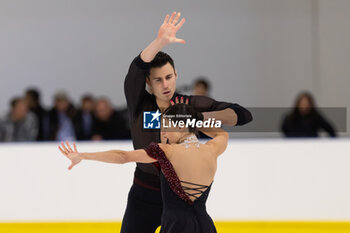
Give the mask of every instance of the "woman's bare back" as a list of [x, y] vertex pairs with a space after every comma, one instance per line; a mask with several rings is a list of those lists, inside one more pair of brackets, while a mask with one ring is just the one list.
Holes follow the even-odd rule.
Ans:
[[[200, 144], [198, 148], [195, 144], [189, 144], [188, 148], [183, 144], [174, 144], [170, 145], [166, 145], [165, 153], [167, 157], [172, 164], [177, 175], [187, 193], [192, 194], [198, 194], [193, 196], [189, 195], [192, 201], [200, 196], [201, 191], [205, 191], [205, 187], [210, 185], [214, 178], [217, 166], [217, 158], [214, 154], [209, 146], [205, 144]], [[201, 190], [200, 187], [204, 187]]]

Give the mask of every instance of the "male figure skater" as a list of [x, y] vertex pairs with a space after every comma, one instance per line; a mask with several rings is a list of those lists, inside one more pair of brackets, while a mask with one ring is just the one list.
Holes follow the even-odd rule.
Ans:
[[[134, 149], [143, 149], [152, 142], [158, 143], [163, 142], [160, 135], [160, 129], [144, 129], [144, 112], [162, 112], [170, 106], [170, 101], [178, 102], [183, 101], [183, 97], [180, 96], [175, 92], [177, 75], [173, 60], [168, 54], [161, 52], [162, 48], [171, 43], [185, 43], [185, 41], [176, 37], [177, 32], [185, 22], [184, 18], [179, 22], [181, 14], [173, 12], [171, 16], [167, 15], [159, 30], [157, 38], [153, 41], [135, 58], [131, 64], [124, 83], [124, 89], [130, 116], [131, 131]], [[136, 169], [134, 175], [134, 181], [129, 193], [127, 206], [122, 225], [121, 233], [154, 233], [156, 229], [161, 223], [162, 203], [160, 188], [159, 167], [157, 163], [149, 164], [137, 163]], [[238, 125], [243, 125], [251, 121], [252, 117], [249, 111], [237, 104], [216, 101], [208, 97], [200, 96], [185, 96], [191, 106], [203, 114], [204, 120], [211, 118], [222, 121], [222, 124], [233, 126]], [[152, 95], [145, 90], [146, 84], [151, 88]]]

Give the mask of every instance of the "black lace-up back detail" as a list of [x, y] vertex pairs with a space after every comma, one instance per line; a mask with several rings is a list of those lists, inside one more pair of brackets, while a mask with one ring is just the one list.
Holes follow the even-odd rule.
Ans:
[[[176, 195], [177, 195], [183, 200], [192, 206], [195, 202], [190, 199], [190, 195], [196, 199], [200, 197], [207, 189], [209, 186], [195, 184], [188, 182], [180, 181], [171, 163], [167, 158], [164, 152], [157, 143], [152, 142], [150, 145], [145, 148], [146, 153], [151, 157], [158, 160], [160, 166], [165, 178], [168, 182], [170, 187]], [[197, 187], [188, 187], [181, 184], [183, 183], [189, 185], [189, 184]], [[195, 190], [195, 193], [189, 193], [188, 190]]]
[[[197, 184], [189, 182], [184, 181], [180, 181], [181, 183], [181, 185], [184, 191], [187, 195], [196, 198], [194, 199], [198, 199], [209, 187], [209, 186]], [[188, 187], [185, 185], [190, 185], [194, 187]], [[194, 192], [187, 192], [189, 191], [196, 191]]]

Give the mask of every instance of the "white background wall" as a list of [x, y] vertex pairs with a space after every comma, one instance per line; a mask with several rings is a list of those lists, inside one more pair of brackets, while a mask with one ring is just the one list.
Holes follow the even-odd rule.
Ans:
[[248, 107], [289, 107], [293, 104], [295, 95], [302, 89], [313, 91], [320, 106], [335, 107], [348, 107], [348, 73], [349, 39], [350, 31], [348, 26], [350, 5], [348, 0], [234, 0], [160, 1], [152, 0], [147, 2], [139, 0], [126, 1], [68, 0], [31, 0], [0, 0], [0, 112], [7, 112], [9, 99], [17, 95], [21, 95], [24, 89], [30, 86], [36, 86], [41, 89], [45, 105], [50, 107], [54, 91], [65, 88], [76, 102], [83, 93], [90, 92], [98, 96], [106, 95], [118, 106], [124, 105], [123, 80], [131, 61], [155, 36], [165, 14], [175, 10], [181, 11], [188, 21], [178, 34], [187, 41], [187, 45], [172, 45], [165, 49], [174, 57], [179, 76], [178, 85], [189, 84], [197, 75], [205, 75], [211, 78], [214, 87], [212, 95], [217, 99], [234, 101]]
[[[0, 116], [8, 110], [8, 103], [11, 98], [22, 94], [27, 87], [36, 86], [42, 90], [43, 99], [46, 106], [51, 106], [53, 93], [58, 90], [65, 89], [76, 103], [85, 92], [109, 96], [114, 104], [118, 106], [126, 105], [123, 90], [123, 80], [131, 61], [155, 36], [165, 14], [175, 10], [181, 11], [188, 21], [178, 34], [187, 41], [187, 45], [171, 45], [165, 49], [174, 57], [179, 76], [178, 86], [191, 83], [196, 76], [205, 75], [211, 78], [214, 87], [211, 95], [216, 99], [237, 102], [247, 107], [291, 107], [299, 90], [309, 90], [314, 93], [319, 107], [350, 107], [349, 98], [349, 78], [350, 30], [348, 26], [350, 6], [349, 0], [227, 0], [211, 1], [207, 0], [185, 1], [148, 1], [134, 0], [130, 1], [64, 0], [31, 0], [0, 0]], [[350, 123], [350, 114], [347, 118]]]
[[[264, 140], [231, 140], [226, 151], [219, 159], [217, 172], [208, 201], [208, 211], [215, 220], [252, 220], [350, 221], [350, 189], [348, 184], [350, 175], [348, 151], [350, 140], [342, 140], [310, 140], [306, 141]], [[127, 195], [133, 179], [134, 164], [119, 165], [85, 161], [68, 171], [69, 160], [59, 152], [55, 143], [44, 143], [40, 144], [0, 144], [0, 222], [17, 221], [80, 221], [85, 220], [98, 221], [121, 220], [126, 206]], [[113, 149], [131, 149], [131, 142], [90, 143], [78, 143], [79, 151], [99, 151]]]
[[322, 104], [326, 106], [346, 106], [348, 109], [347, 113], [348, 125], [347, 130], [349, 133], [350, 111], [349, 113], [350, 105], [350, 42], [350, 29], [349, 24], [350, 20], [350, 16], [349, 12], [350, 8], [350, 1], [346, 0], [337, 0], [333, 1], [323, 0], [319, 0], [319, 29], [318, 33], [319, 37], [319, 54], [318, 58], [319, 68], [319, 79], [317, 84], [319, 91], [319, 99]]

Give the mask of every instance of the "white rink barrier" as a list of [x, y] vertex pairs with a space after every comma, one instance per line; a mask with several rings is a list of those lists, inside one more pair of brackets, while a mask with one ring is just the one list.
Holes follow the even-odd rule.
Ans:
[[[294, 140], [272, 139], [254, 140], [230, 140], [227, 150], [219, 159], [217, 174], [208, 201], [208, 212], [216, 220], [259, 220], [346, 221], [350, 221], [350, 140], [346, 139]], [[125, 165], [111, 164], [92, 161], [84, 161], [68, 172], [70, 161], [61, 154], [57, 147], [58, 143], [1, 143], [0, 148], [0, 222], [35, 221], [117, 221], [122, 219], [126, 205], [128, 192], [132, 182], [135, 163]], [[88, 152], [115, 149], [132, 150], [131, 141], [113, 141], [111, 142], [78, 142], [78, 150]]]

